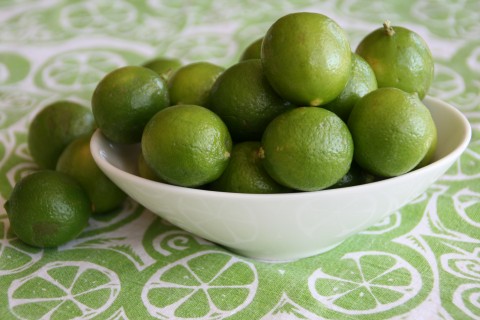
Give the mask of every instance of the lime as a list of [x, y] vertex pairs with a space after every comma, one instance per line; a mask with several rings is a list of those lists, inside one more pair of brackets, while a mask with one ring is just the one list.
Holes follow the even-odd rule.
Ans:
[[294, 107], [294, 106], [278, 96], [269, 84], [263, 74], [261, 61], [258, 59], [244, 61], [236, 64], [227, 69], [218, 78], [211, 90], [208, 106], [214, 112], [219, 115], [226, 124], [231, 134], [233, 141], [260, 140], [264, 130], [270, 121], [278, 115]]
[[263, 36], [253, 42], [249, 45], [247, 47], [242, 53], [241, 58], [240, 56], [240, 61], [243, 61], [251, 59], [260, 59], [261, 57], [261, 48], [263, 40]]
[[348, 172], [353, 156], [353, 144], [351, 135], [345, 123], [332, 112], [322, 108], [314, 107], [299, 107], [282, 114], [275, 118], [267, 127], [262, 138], [263, 164], [269, 175], [282, 185], [302, 191], [313, 191], [326, 188], [334, 184]]
[[206, 106], [208, 97], [212, 86], [218, 77], [224, 70], [224, 68], [208, 62], [196, 62], [184, 66], [178, 69], [170, 78], [168, 84], [168, 88], [170, 96], [171, 105], [184, 104], [189, 104], [193, 105]]
[[376, 177], [370, 174], [364, 170], [354, 161], [352, 161], [349, 171], [338, 181], [329, 188], [331, 189], [338, 188], [342, 188], [351, 186], [360, 185], [373, 182], [376, 180]]
[[159, 74], [147, 68], [136, 66], [127, 66], [115, 70], [105, 76], [98, 84], [93, 94], [92, 101], [92, 108], [96, 123], [104, 135], [113, 142], [122, 143], [132, 143], [139, 142], [144, 128], [146, 124], [155, 113], [169, 105], [168, 89], [164, 80]]
[[365, 37], [359, 44], [355, 52], [363, 57], [370, 65], [375, 73], [378, 84], [378, 87], [395, 87], [410, 93], [417, 93], [422, 100], [428, 92], [434, 76], [434, 63], [431, 52], [423, 38], [413, 31], [399, 26], [392, 27], [389, 21], [385, 21], [383, 28], [376, 29]]
[[336, 98], [345, 87], [350, 77], [351, 69], [351, 49], [345, 33], [337, 23], [326, 16], [316, 13], [301, 12], [286, 15], [277, 20], [268, 30], [263, 41], [261, 55], [265, 75], [278, 94], [287, 100], [297, 105], [316, 106], [325, 104]]
[[352, 54], [352, 68], [351, 77], [346, 86], [339, 96], [329, 103], [323, 106], [325, 108], [337, 114], [342, 120], [347, 121], [350, 113], [355, 104], [361, 97], [377, 88], [377, 83], [374, 72], [366, 61], [357, 54]]
[[429, 111], [416, 94], [407, 93], [397, 88], [380, 88], [366, 95], [359, 100], [353, 109], [349, 118], [348, 123], [355, 145], [355, 159], [360, 166], [372, 174], [384, 177], [389, 177], [401, 175], [415, 168], [425, 156], [435, 139], [435, 125]]
[[92, 212], [91, 205], [88, 195], [76, 180], [63, 173], [50, 170], [42, 170], [28, 175], [16, 184], [12, 192], [9, 200], [4, 204], [10, 221], [11, 227], [15, 233], [21, 240], [30, 245], [40, 247], [53, 247], [61, 245], [77, 237], [88, 224], [88, 219]]
[[231, 158], [227, 167], [221, 176], [210, 185], [211, 190], [228, 192], [265, 194], [287, 192], [291, 190], [284, 187], [275, 182], [267, 173], [263, 167], [259, 156], [260, 142], [254, 141], [248, 141], [236, 144], [232, 147]]
[[182, 64], [180, 60], [171, 58], [156, 58], [149, 61], [148, 61], [142, 65], [144, 67], [152, 70], [156, 72], [160, 75], [165, 79], [168, 80], [169, 77], [178, 69], [182, 66]]
[[45, 169], [54, 169], [56, 165], [58, 158], [64, 149], [71, 141], [80, 136], [91, 133], [95, 129], [94, 117], [89, 109], [73, 102], [65, 101], [59, 101], [47, 106], [35, 115], [29, 127], [28, 134], [28, 145], [31, 155], [40, 168]]
[[141, 152], [139, 155], [137, 166], [138, 172], [140, 177], [150, 180], [161, 182], [162, 182], [162, 180], [156, 173], [147, 163], [145, 160], [145, 158]]
[[71, 142], [62, 153], [57, 163], [56, 170], [67, 174], [76, 179], [87, 192], [92, 203], [94, 213], [100, 213], [110, 211], [120, 206], [126, 197], [125, 193], [121, 190], [99, 169], [94, 160], [90, 150], [90, 136], [83, 136]]
[[143, 134], [141, 146], [145, 160], [161, 179], [172, 184], [188, 187], [197, 187], [215, 180], [223, 173], [229, 161], [232, 144], [231, 138], [226, 126], [220, 118], [212, 111], [203, 107], [194, 105], [177, 105], [165, 109], [157, 113], [146, 126]]
[[434, 134], [433, 140], [425, 156], [415, 168], [415, 169], [423, 167], [429, 164], [433, 161], [435, 153], [436, 152], [438, 139], [436, 127], [434, 127], [434, 129], [433, 136]]

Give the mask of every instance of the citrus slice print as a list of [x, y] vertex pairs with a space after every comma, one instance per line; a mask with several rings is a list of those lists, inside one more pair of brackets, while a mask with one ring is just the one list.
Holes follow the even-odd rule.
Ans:
[[347, 314], [355, 315], [376, 313], [392, 309], [403, 304], [418, 294], [422, 286], [422, 280], [418, 271], [406, 261], [399, 256], [383, 252], [369, 251], [371, 252], [356, 252], [348, 253], [341, 258], [345, 262], [337, 268], [339, 274], [329, 274], [318, 268], [309, 278], [308, 284], [312, 296], [330, 309]]
[[120, 292], [120, 285], [118, 277], [114, 272], [101, 266], [84, 261], [78, 262], [70, 262], [55, 262], [47, 264], [30, 275], [13, 281], [8, 290], [8, 299], [11, 310], [19, 319], [61, 319], [66, 314], [76, 318], [89, 319], [97, 316], [110, 307]]
[[103, 76], [109, 72], [127, 63], [119, 54], [113, 52], [94, 49], [86, 49], [84, 50], [76, 50], [72, 52], [63, 53], [55, 57], [44, 66], [39, 79], [37, 74], [37, 81], [40, 85], [45, 86], [50, 89], [61, 91], [66, 91], [88, 89], [93, 89]]
[[72, 31], [96, 31], [100, 29], [111, 31], [120, 31], [119, 28], [125, 26], [132, 27], [132, 23], [136, 21], [138, 15], [136, 8], [132, 5], [124, 1], [101, 1], [72, 4], [61, 10], [60, 21], [62, 26]]
[[147, 281], [142, 292], [142, 300], [151, 315], [158, 318], [165, 319], [221, 319], [243, 309], [253, 300], [258, 284], [258, 277], [254, 265], [229, 254], [217, 251], [204, 251], [186, 257], [159, 270]]
[[26, 245], [14, 235], [9, 226], [8, 218], [0, 218], [0, 276], [10, 274], [21, 272], [40, 260], [43, 254], [43, 249], [36, 248]]

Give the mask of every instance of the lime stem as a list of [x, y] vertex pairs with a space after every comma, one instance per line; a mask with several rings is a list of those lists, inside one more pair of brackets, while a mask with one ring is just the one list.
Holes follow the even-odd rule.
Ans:
[[391, 22], [389, 20], [385, 20], [383, 24], [384, 29], [387, 35], [389, 36], [393, 36], [395, 33], [395, 32], [392, 26], [391, 27]]

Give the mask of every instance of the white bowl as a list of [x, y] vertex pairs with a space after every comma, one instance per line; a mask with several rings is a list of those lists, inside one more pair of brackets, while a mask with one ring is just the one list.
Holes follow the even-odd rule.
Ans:
[[438, 144], [433, 163], [427, 166], [398, 177], [358, 186], [312, 192], [261, 195], [218, 192], [180, 187], [152, 181], [137, 176], [137, 161], [140, 150], [140, 145], [119, 145], [109, 142], [98, 129], [91, 139], [91, 151], [96, 162], [103, 172], [132, 198], [154, 213], [187, 231], [228, 248], [242, 255], [263, 260], [288, 260], [310, 256], [324, 252], [336, 246], [348, 237], [371, 226], [420, 195], [452, 165], [466, 148], [471, 136], [471, 128], [465, 117], [454, 106], [428, 96], [424, 102], [430, 110], [438, 131]]

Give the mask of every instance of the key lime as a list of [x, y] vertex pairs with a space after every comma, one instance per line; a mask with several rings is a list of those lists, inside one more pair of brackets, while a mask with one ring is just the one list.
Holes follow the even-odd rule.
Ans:
[[312, 106], [317, 106], [325, 104], [336, 98], [345, 87], [350, 77], [351, 69], [351, 49], [345, 33], [335, 21], [324, 15], [316, 13], [301, 12], [289, 14], [280, 18], [270, 27], [265, 36], [262, 44], [261, 57], [266, 77], [280, 96], [297, 105]]
[[211, 88], [218, 77], [224, 70], [224, 68], [208, 62], [196, 62], [184, 66], [178, 69], [170, 78], [168, 82], [168, 88], [170, 96], [171, 105], [183, 104], [187, 104], [203, 106], [207, 106], [207, 101]]
[[263, 74], [261, 61], [258, 59], [244, 61], [236, 64], [224, 71], [219, 77], [213, 86], [210, 95], [208, 107], [222, 118], [229, 130], [234, 141], [259, 141], [266, 127], [270, 121], [278, 115], [294, 107], [294, 106], [278, 96], [269, 84]]
[[347, 121], [350, 113], [353, 107], [358, 100], [366, 94], [376, 89], [377, 89], [377, 82], [373, 71], [368, 63], [362, 58], [356, 54], [352, 54], [352, 68], [351, 77], [346, 86], [339, 96], [329, 103], [323, 106], [325, 108], [337, 114], [342, 120]]
[[93, 132], [95, 125], [94, 118], [90, 110], [76, 103], [67, 101], [58, 101], [47, 106], [35, 115], [29, 127], [28, 134], [28, 148], [33, 159], [41, 169], [54, 169], [56, 165], [58, 158], [66, 146], [77, 137]]
[[92, 203], [94, 213], [102, 213], [110, 211], [120, 206], [126, 197], [125, 193], [114, 184], [100, 169], [96, 164], [90, 150], [90, 135], [78, 138], [70, 143], [61, 154], [57, 163], [56, 170], [65, 173], [69, 175], [79, 182], [81, 186], [85, 189]]
[[78, 182], [66, 174], [50, 170], [42, 170], [28, 175], [16, 184], [9, 199], [5, 204], [11, 227], [15, 233], [21, 240], [30, 245], [40, 247], [55, 247], [63, 244], [77, 237], [88, 224], [88, 219], [92, 212], [91, 205], [88, 195]]
[[373, 182], [377, 180], [376, 177], [370, 174], [364, 170], [354, 161], [352, 161], [349, 171], [338, 181], [333, 185], [329, 188], [332, 189], [337, 188], [341, 188], [364, 184]]
[[428, 92], [434, 76], [434, 63], [430, 49], [422, 37], [413, 31], [399, 26], [392, 27], [389, 21], [386, 21], [383, 28], [376, 29], [365, 37], [359, 44], [355, 52], [363, 57], [370, 65], [375, 73], [378, 84], [378, 87], [395, 87], [411, 93], [417, 92], [421, 100]]
[[161, 182], [163, 181], [147, 163], [144, 158], [143, 153], [140, 153], [138, 158], [137, 167], [139, 176], [146, 179]]
[[212, 111], [203, 107], [194, 105], [177, 105], [165, 109], [157, 113], [146, 126], [143, 134], [141, 146], [143, 154], [147, 163], [162, 180], [172, 184], [187, 187], [197, 187], [216, 180], [224, 171], [228, 163], [232, 146], [232, 141], [227, 128], [223, 121]]
[[127, 66], [115, 70], [105, 76], [98, 84], [93, 94], [92, 101], [92, 108], [96, 123], [104, 135], [113, 142], [122, 143], [135, 143], [140, 141], [143, 130], [146, 124], [155, 113], [169, 105], [168, 90], [164, 79], [158, 74], [150, 69], [138, 66]]
[[269, 175], [282, 185], [302, 191], [312, 191], [324, 189], [334, 184], [348, 172], [353, 156], [353, 141], [346, 124], [334, 113], [325, 109], [316, 107], [299, 107], [284, 113], [275, 118], [267, 127], [262, 138], [262, 152], [263, 164]]
[[256, 40], [249, 45], [245, 49], [242, 53], [241, 58], [240, 56], [240, 61], [243, 61], [251, 59], [260, 59], [261, 57], [261, 48], [263, 40], [263, 37]]
[[216, 180], [210, 184], [209, 189], [217, 191], [243, 193], [266, 194], [287, 192], [291, 190], [282, 186], [275, 182], [267, 173], [263, 167], [261, 160], [259, 156], [260, 142], [254, 141], [247, 141], [233, 145], [229, 163], [222, 175]]
[[180, 60], [172, 58], [156, 58], [149, 61], [148, 61], [142, 65], [144, 67], [152, 70], [156, 72], [160, 75], [166, 80], [178, 69], [182, 66], [182, 64]]
[[391, 177], [401, 175], [415, 168], [425, 156], [435, 140], [436, 132], [435, 125], [429, 111], [416, 94], [407, 93], [397, 88], [380, 88], [366, 95], [359, 100], [351, 112], [348, 123], [355, 144], [355, 159], [360, 166], [372, 174], [384, 177]]

